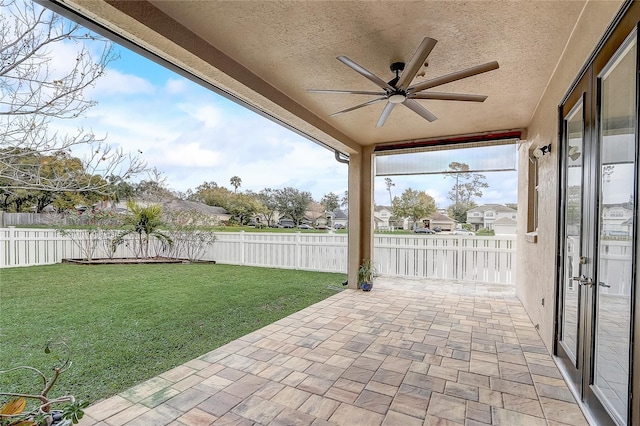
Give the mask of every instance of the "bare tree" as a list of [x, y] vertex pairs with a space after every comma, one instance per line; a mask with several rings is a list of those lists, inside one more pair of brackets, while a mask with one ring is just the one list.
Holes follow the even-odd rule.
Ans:
[[[51, 191], [106, 191], [109, 185], [104, 176], [115, 175], [127, 178], [143, 170], [145, 166], [138, 156], [111, 147], [91, 132], [80, 128], [73, 134], [61, 135], [52, 128], [62, 120], [78, 118], [97, 103], [85, 96], [85, 90], [94, 85], [97, 79], [105, 73], [106, 66], [116, 58], [111, 42], [90, 33], [76, 24], [28, 0], [0, 0], [0, 121], [0, 189], [31, 189]], [[45, 159], [62, 153], [69, 155], [75, 147], [82, 147], [87, 154], [82, 158], [83, 180], [64, 170], [52, 175], [41, 173], [48, 163]], [[62, 50], [75, 52], [73, 59], [62, 61], [55, 56]]]
[[160, 203], [164, 201], [169, 201], [176, 198], [167, 185], [167, 176], [156, 167], [154, 167], [146, 171], [147, 178], [136, 184], [133, 192], [133, 196], [147, 202]]

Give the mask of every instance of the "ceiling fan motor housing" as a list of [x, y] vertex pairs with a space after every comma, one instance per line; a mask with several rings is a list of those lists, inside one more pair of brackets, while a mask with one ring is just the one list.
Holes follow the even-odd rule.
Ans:
[[[400, 74], [401, 74], [405, 67], [405, 63], [403, 62], [395, 62], [390, 65], [390, 67], [391, 71], [395, 73], [395, 77], [387, 83], [391, 86], [395, 88], [400, 78]], [[396, 103], [401, 103], [399, 102], [393, 102]]]
[[395, 73], [398, 73], [403, 71], [405, 67], [405, 63], [403, 62], [395, 62], [390, 65], [390, 70]]

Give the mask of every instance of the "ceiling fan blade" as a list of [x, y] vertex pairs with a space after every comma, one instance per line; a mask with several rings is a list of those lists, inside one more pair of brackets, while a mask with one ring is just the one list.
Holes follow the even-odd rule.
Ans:
[[410, 86], [407, 90], [412, 93], [414, 93], [451, 82], [494, 70], [499, 68], [498, 62], [495, 61], [480, 65], [432, 79]]
[[396, 85], [397, 89], [403, 90], [411, 83], [433, 49], [438, 41], [429, 37], [425, 37], [416, 51], [408, 65], [405, 68]]
[[336, 112], [330, 115], [332, 117], [348, 112], [367, 106], [374, 104], [381, 101], [386, 100], [386, 97], [381, 97], [355, 106], [341, 111]]
[[308, 92], [313, 93], [319, 93], [342, 94], [350, 94], [367, 95], [371, 95], [382, 96], [386, 95], [386, 92], [361, 91], [341, 90], [333, 90], [309, 89]]
[[442, 100], [461, 101], [480, 102], [484, 102], [488, 97], [484, 95], [464, 94], [449, 93], [437, 92], [423, 92], [421, 93], [413, 93], [407, 96], [411, 99], [423, 99]]
[[379, 119], [376, 125], [376, 127], [382, 127], [391, 113], [394, 108], [396, 104], [390, 102], [389, 101], [383, 110]]
[[343, 63], [368, 79], [383, 89], [388, 90], [395, 90], [395, 88], [363, 67], [351, 60], [345, 56], [338, 56], [337, 59]]
[[422, 117], [431, 122], [437, 120], [437, 117], [430, 112], [415, 101], [411, 100], [412, 99], [408, 99], [403, 102], [403, 105], [407, 107]]

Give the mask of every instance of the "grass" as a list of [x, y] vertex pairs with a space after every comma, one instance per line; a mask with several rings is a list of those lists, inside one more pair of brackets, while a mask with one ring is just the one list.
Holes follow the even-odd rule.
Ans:
[[[72, 350], [73, 367], [62, 376], [52, 395], [69, 392], [81, 400], [93, 402], [115, 394], [216, 348], [336, 293], [335, 287], [345, 278], [342, 274], [204, 264], [154, 265], [103, 265], [97, 266], [59, 264], [47, 266], [2, 269], [0, 279], [0, 370], [20, 365], [28, 365], [49, 371], [53, 360], [42, 351], [46, 341], [65, 341]], [[26, 381], [25, 375], [0, 374], [0, 390], [39, 390], [41, 384]]]

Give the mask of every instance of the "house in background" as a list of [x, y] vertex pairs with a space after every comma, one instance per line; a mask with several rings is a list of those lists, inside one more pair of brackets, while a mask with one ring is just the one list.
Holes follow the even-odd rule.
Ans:
[[374, 216], [374, 229], [379, 230], [392, 230], [393, 224], [393, 209], [389, 206], [375, 206], [373, 214]]
[[338, 228], [346, 228], [348, 225], [348, 217], [347, 213], [340, 209], [335, 209], [331, 214], [331, 222], [333, 227], [337, 229]]
[[632, 235], [632, 227], [633, 205], [630, 203], [621, 203], [617, 204], [603, 204], [602, 225], [601, 234], [610, 237], [628, 237]]
[[473, 225], [474, 231], [476, 231], [481, 228], [493, 229], [493, 226], [496, 221], [503, 218], [510, 219], [516, 222], [517, 212], [515, 209], [499, 204], [485, 204], [487, 205], [478, 206], [467, 211], [467, 223]]
[[211, 206], [199, 202], [175, 199], [173, 200], [159, 203], [164, 211], [184, 212], [193, 211], [197, 212], [214, 220], [224, 222], [231, 219], [231, 214], [225, 209], [221, 207]]
[[428, 218], [430, 224], [430, 228], [433, 229], [437, 227], [440, 227], [442, 231], [450, 231], [456, 228], [456, 221], [445, 214], [438, 212], [436, 212]]
[[493, 229], [496, 235], [515, 235], [517, 232], [517, 221], [506, 217], [502, 217], [492, 223]]
[[[164, 212], [172, 211], [177, 212], [182, 212], [195, 211], [201, 214], [205, 215], [222, 222], [227, 221], [231, 218], [231, 214], [225, 209], [221, 207], [210, 206], [200, 202], [176, 199], [157, 202], [148, 201], [140, 199], [134, 199], [135, 203], [142, 207], [147, 207], [155, 204], [160, 205]], [[120, 212], [124, 212], [128, 211], [127, 205], [127, 201], [121, 201], [110, 207], [116, 211]]]

